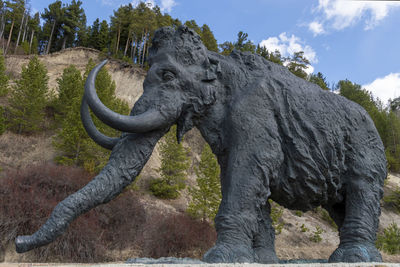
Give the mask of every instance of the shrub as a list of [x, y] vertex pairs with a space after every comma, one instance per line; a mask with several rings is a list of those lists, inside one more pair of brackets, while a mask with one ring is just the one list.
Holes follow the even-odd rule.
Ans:
[[313, 210], [313, 211], [319, 215], [321, 219], [325, 221], [333, 228], [337, 231], [338, 231], [338, 227], [334, 221], [330, 216], [328, 211], [321, 207], [317, 207], [317, 208]]
[[[56, 204], [89, 182], [92, 176], [78, 168], [50, 165], [43, 165], [29, 166], [23, 170], [7, 172], [0, 181], [0, 195], [4, 197], [0, 202], [0, 244], [3, 248], [8, 243], [13, 241], [17, 235], [25, 235], [34, 233], [47, 219]], [[32, 251], [32, 256], [29, 260], [35, 262], [46, 262], [50, 261], [67, 262], [95, 262], [111, 260], [106, 251], [124, 246], [133, 246], [139, 226], [145, 221], [144, 210], [139, 201], [130, 193], [126, 192], [106, 205], [97, 208], [81, 216], [71, 224], [68, 230], [60, 237], [50, 244]]]
[[384, 233], [377, 236], [376, 246], [377, 248], [386, 252], [390, 254], [400, 254], [400, 228], [394, 223], [393, 222], [390, 226], [384, 229]]
[[314, 232], [313, 231], [313, 236], [310, 237], [310, 240], [317, 243], [321, 242], [322, 240], [321, 234], [324, 232], [319, 226], [316, 226], [316, 228]]
[[269, 198], [269, 202], [271, 206], [271, 210], [270, 217], [271, 215], [272, 224], [275, 229], [275, 234], [279, 235], [282, 231], [284, 224], [283, 219], [281, 218], [283, 214], [283, 207], [282, 207], [278, 204], [270, 199]]
[[301, 217], [303, 216], [303, 212], [299, 210], [296, 210], [295, 213], [296, 216]]
[[301, 226], [301, 232], [308, 232], [309, 230], [303, 223]]
[[383, 198], [384, 203], [387, 204], [391, 207], [395, 209], [397, 213], [400, 213], [400, 187], [397, 187], [393, 192]]
[[5, 118], [4, 109], [1, 105], [0, 107], [0, 135], [4, 133], [6, 129], [6, 122]]
[[1, 49], [0, 51], [0, 97], [3, 96], [7, 95], [7, 94], [9, 90], [9, 78], [6, 74], [5, 60], [3, 55], [3, 51]]
[[157, 215], [150, 219], [143, 231], [142, 241], [141, 241], [143, 248], [143, 256], [156, 258], [163, 257], [186, 257], [199, 258], [215, 243], [216, 235], [214, 228], [207, 223], [193, 219], [188, 214], [178, 214], [174, 215]]

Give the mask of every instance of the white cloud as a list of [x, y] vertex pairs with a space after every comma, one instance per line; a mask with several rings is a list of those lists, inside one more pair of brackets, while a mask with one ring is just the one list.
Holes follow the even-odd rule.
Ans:
[[319, 0], [318, 7], [313, 11], [318, 13], [322, 18], [319, 22], [315, 21], [309, 24], [309, 28], [315, 35], [315, 29], [310, 26], [313, 23], [317, 23], [326, 27], [332, 28], [335, 30], [341, 30], [351, 26], [361, 21], [365, 23], [364, 29], [369, 30], [373, 28], [381, 22], [388, 14], [391, 9], [398, 7], [400, 7], [400, 2], [396, 1], [362, 1], [340, 0]]
[[316, 21], [312, 21], [314, 22], [309, 23], [308, 28], [309, 26], [309, 30], [313, 32], [314, 36], [316, 36], [324, 33], [325, 32], [322, 24]]
[[176, 5], [176, 2], [173, 0], [161, 0], [161, 10], [164, 12], [171, 12], [172, 8]]
[[288, 36], [285, 31], [277, 37], [271, 37], [267, 39], [260, 42], [260, 46], [267, 47], [268, 51], [273, 52], [278, 49], [282, 56], [287, 57], [292, 55], [296, 52], [303, 51], [306, 58], [312, 63], [318, 63], [316, 52], [309, 45], [305, 45], [303, 41], [298, 37], [294, 35]]
[[137, 7], [135, 6], [139, 5], [140, 2], [143, 2], [147, 4], [148, 6], [148, 7], [152, 8], [156, 6], [156, 4], [154, 0], [134, 0], [131, 2], [134, 7]]
[[390, 74], [382, 78], [378, 78], [371, 83], [369, 84], [363, 85], [362, 87], [369, 91], [373, 94], [373, 96], [378, 98], [385, 104], [387, 103], [389, 99], [393, 99], [400, 96], [400, 73], [390, 73]]

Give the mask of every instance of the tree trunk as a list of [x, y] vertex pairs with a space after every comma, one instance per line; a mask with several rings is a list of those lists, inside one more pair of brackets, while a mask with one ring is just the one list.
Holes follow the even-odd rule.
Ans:
[[124, 53], [124, 58], [126, 56], [129, 46], [130, 35], [130, 31], [128, 34], [128, 35], [125, 48]]
[[147, 29], [146, 29], [144, 37], [144, 42], [142, 56], [142, 64], [140, 65], [144, 66], [144, 61], [146, 52], [147, 36]]
[[23, 26], [25, 17], [25, 13], [24, 12], [22, 18], [21, 23], [19, 29], [17, 40], [15, 47], [14, 54], [16, 54], [20, 39]]
[[117, 55], [119, 49], [120, 35], [120, 31], [121, 33], [120, 29], [120, 25], [118, 28], [118, 33], [116, 46], [115, 51], [115, 55]]
[[140, 65], [141, 65], [141, 57], [143, 49], [142, 45], [140, 44], [143, 42], [144, 38], [144, 29], [142, 35], [142, 36], [140, 40], [140, 43], [138, 44], [139, 48], [138, 46], [139, 51], [138, 49], [137, 64]]
[[50, 50], [52, 39], [53, 36], [56, 23], [56, 20], [54, 20], [51, 32], [49, 39], [49, 42], [48, 42], [45, 54], [47, 54], [51, 51]]
[[27, 26], [29, 18], [29, 16], [27, 13], [27, 19], [25, 20], [25, 24], [24, 29], [22, 41], [23, 42], [25, 41], [28, 30], [27, 29], [28, 27]]
[[3, 38], [5, 27], [4, 12], [4, 10], [5, 12], [4, 7], [2, 7], [1, 12], [2, 13], [1, 17], [1, 21], [0, 24], [1, 22], [0, 29], [1, 27], [0, 34], [0, 39], [2, 43], [3, 50], [4, 52], [4, 42]]
[[8, 51], [11, 39], [14, 26], [15, 21], [13, 18], [12, 24], [10, 30], [8, 39], [7, 44], [4, 55], [6, 55]]
[[63, 40], [62, 48], [60, 49], [64, 50], [66, 47], [67, 36], [65, 36]]
[[133, 49], [132, 50], [132, 57], [131, 55], [133, 63], [135, 64], [135, 59], [137, 47], [137, 38], [136, 36], [134, 42], [132, 42]]
[[29, 54], [31, 54], [32, 46], [33, 42], [34, 34], [35, 31], [32, 29], [31, 37], [30, 41], [29, 50]]

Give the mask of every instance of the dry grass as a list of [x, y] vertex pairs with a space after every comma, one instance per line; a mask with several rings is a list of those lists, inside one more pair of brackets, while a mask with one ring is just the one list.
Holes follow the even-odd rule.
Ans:
[[37, 164], [52, 161], [56, 154], [52, 146], [52, 134], [48, 132], [41, 133], [29, 136], [19, 135], [8, 131], [1, 135], [0, 136], [0, 166], [5, 170], [19, 169], [31, 164]]

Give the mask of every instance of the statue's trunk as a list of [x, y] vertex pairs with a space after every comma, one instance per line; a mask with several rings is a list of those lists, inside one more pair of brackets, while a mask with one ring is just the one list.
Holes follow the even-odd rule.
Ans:
[[128, 134], [122, 137], [113, 150], [108, 163], [100, 173], [90, 182], [84, 187], [75, 193], [69, 196], [57, 205], [51, 214], [49, 219], [45, 222], [37, 232], [30, 236], [19, 236], [16, 240], [16, 250], [20, 253], [25, 252], [34, 248], [49, 244], [64, 232], [72, 221], [80, 215], [101, 204], [108, 202], [121, 193], [124, 188], [132, 182], [140, 172], [152, 153], [154, 147], [165, 131], [158, 131], [144, 134]]

